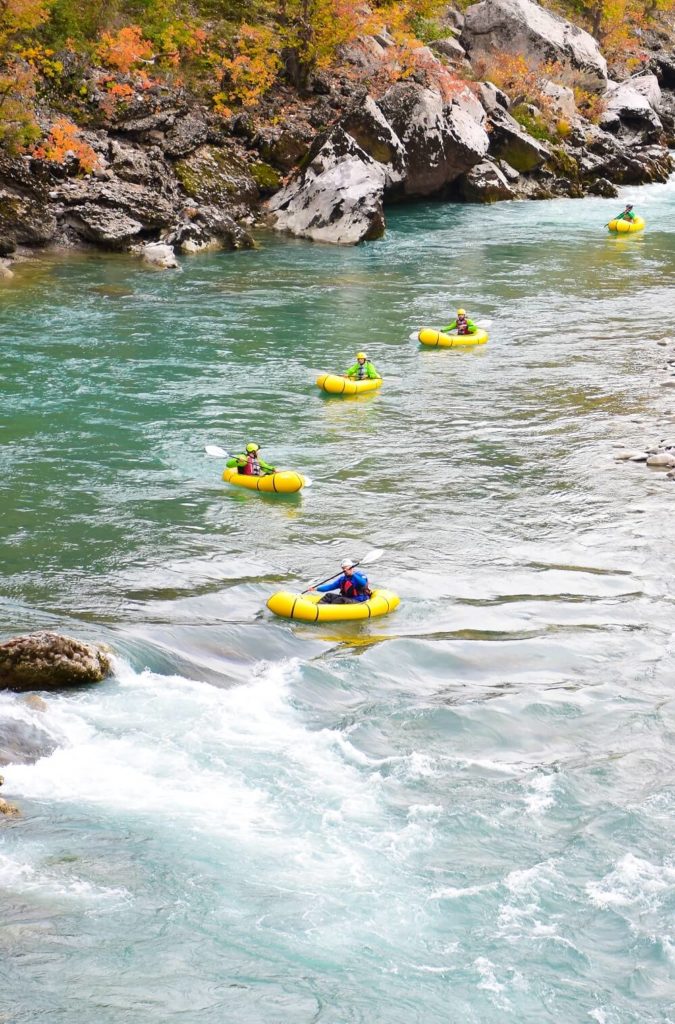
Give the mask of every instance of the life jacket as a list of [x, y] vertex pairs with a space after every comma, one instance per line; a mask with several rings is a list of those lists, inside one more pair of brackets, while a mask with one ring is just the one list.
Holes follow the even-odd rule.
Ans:
[[241, 471], [244, 475], [260, 475], [260, 466], [259, 461], [256, 455], [250, 452], [247, 456], [246, 464]]
[[465, 335], [469, 333], [468, 321], [466, 316], [458, 316], [456, 320], [456, 329], [458, 335]]
[[351, 599], [357, 599], [363, 597], [370, 597], [372, 592], [369, 587], [363, 587], [356, 583], [355, 579], [345, 576], [340, 585], [340, 593], [343, 597]]
[[367, 377], [367, 362], [365, 362], [362, 366], [359, 362], [358, 369], [358, 378], [359, 380], [363, 379]]

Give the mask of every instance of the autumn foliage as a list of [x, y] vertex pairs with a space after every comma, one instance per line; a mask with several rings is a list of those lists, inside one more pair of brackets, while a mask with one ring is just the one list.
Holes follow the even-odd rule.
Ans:
[[85, 173], [90, 173], [98, 165], [98, 158], [92, 147], [82, 139], [76, 126], [67, 119], [62, 117], [57, 119], [52, 125], [48, 138], [42, 146], [36, 147], [33, 151], [33, 155], [57, 163], [62, 163], [71, 156], [77, 160], [80, 170]]
[[148, 40], [144, 39], [142, 29], [136, 25], [132, 25], [120, 29], [116, 34], [104, 32], [96, 51], [96, 55], [103, 65], [125, 73], [129, 72], [144, 61], [148, 61], [153, 55], [153, 46]]

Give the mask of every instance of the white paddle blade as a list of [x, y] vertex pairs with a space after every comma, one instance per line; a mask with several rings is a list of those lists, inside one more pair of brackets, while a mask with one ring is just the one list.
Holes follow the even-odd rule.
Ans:
[[379, 559], [383, 556], [385, 552], [384, 549], [374, 549], [368, 553], [360, 560], [359, 564], [363, 565], [370, 564]]
[[419, 332], [419, 330], [414, 330], [409, 336], [409, 340], [418, 340]]
[[484, 330], [488, 328], [492, 325], [493, 321], [492, 319], [486, 319], [484, 320], [476, 321], [476, 326]]
[[303, 475], [303, 478], [304, 484], [302, 485], [306, 488], [311, 487], [313, 484], [313, 480], [307, 476]]
[[207, 445], [204, 449], [207, 455], [211, 457], [218, 458], [227, 458], [228, 454], [225, 450], [218, 446], [212, 445]]

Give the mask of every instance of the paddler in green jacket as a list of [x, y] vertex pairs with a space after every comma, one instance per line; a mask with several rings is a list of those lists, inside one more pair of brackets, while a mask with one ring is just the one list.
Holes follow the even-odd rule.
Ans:
[[268, 464], [259, 456], [260, 446], [255, 443], [247, 443], [245, 452], [229, 459], [226, 463], [227, 468], [236, 468], [240, 474], [247, 475], [264, 476], [276, 472], [276, 468]]
[[374, 366], [369, 360], [365, 352], [359, 352], [356, 356], [356, 363], [346, 371], [345, 377], [358, 380], [367, 379], [380, 379], [380, 375]]
[[474, 334], [479, 330], [474, 321], [468, 318], [464, 309], [460, 307], [457, 311], [456, 319], [450, 324], [442, 329], [442, 333], [448, 333], [454, 330], [460, 335]]
[[631, 222], [636, 220], [636, 215], [633, 211], [633, 204], [627, 204], [625, 208], [615, 219], [617, 220], [625, 220]]

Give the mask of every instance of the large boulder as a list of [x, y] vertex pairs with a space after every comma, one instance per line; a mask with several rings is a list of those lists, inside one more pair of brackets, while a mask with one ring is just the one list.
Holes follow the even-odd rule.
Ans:
[[175, 162], [175, 172], [184, 190], [190, 197], [203, 203], [242, 213], [259, 198], [259, 189], [245, 162], [234, 152], [227, 149], [208, 145], [200, 147], [186, 157]]
[[386, 175], [383, 165], [372, 159], [343, 128], [337, 127], [304, 170], [267, 203], [274, 228], [302, 237], [341, 244], [351, 244], [380, 237], [384, 231], [383, 197]]
[[36, 633], [17, 637], [0, 644], [0, 688], [21, 692], [31, 690], [52, 690], [101, 681], [112, 671], [109, 655], [100, 647], [66, 636], [48, 632]]
[[371, 96], [367, 96], [362, 104], [354, 106], [340, 121], [340, 126], [357, 144], [365, 152], [375, 161], [383, 166], [385, 178], [385, 188], [390, 189], [402, 181], [406, 173], [406, 154], [402, 143]]
[[476, 165], [458, 179], [457, 184], [458, 195], [464, 202], [481, 203], [491, 203], [503, 200], [513, 199], [515, 194], [503, 171], [491, 161], [486, 160]]
[[593, 91], [604, 91], [607, 83], [607, 65], [596, 40], [588, 33], [531, 0], [482, 0], [466, 9], [461, 42], [474, 62], [483, 60], [487, 63], [504, 52], [516, 55], [523, 55], [530, 66], [537, 67], [549, 61], [562, 65], [567, 84], [580, 86]]
[[236, 250], [252, 248], [254, 243], [250, 234], [230, 216], [219, 208], [208, 206], [203, 206], [184, 208], [182, 217], [165, 238], [166, 242], [182, 253], [193, 253], [210, 249]]
[[164, 197], [150, 186], [120, 179], [102, 180], [92, 177], [82, 179], [68, 179], [50, 193], [50, 197], [58, 203], [55, 207], [61, 220], [85, 239], [108, 248], [124, 248], [140, 235], [152, 231], [157, 233], [171, 224], [174, 218], [174, 208], [173, 197]]
[[549, 159], [551, 154], [548, 147], [525, 132], [514, 118], [498, 105], [490, 113], [490, 154], [507, 162], [519, 172], [529, 172], [540, 166]]
[[481, 161], [487, 152], [489, 143], [487, 133], [474, 117], [458, 104], [448, 105], [439, 93], [412, 82], [399, 82], [389, 88], [377, 105], [404, 148], [406, 165], [404, 179], [387, 190], [392, 197], [422, 197], [441, 193], [462, 174]]
[[36, 162], [27, 157], [12, 158], [0, 153], [0, 235], [3, 240], [3, 256], [15, 250], [16, 245], [46, 245], [55, 238], [57, 231], [57, 222], [50, 205], [48, 185], [40, 172], [43, 168], [34, 166]]
[[663, 126], [658, 111], [661, 105], [661, 92], [656, 75], [648, 75], [634, 79], [630, 79], [620, 83], [612, 83], [605, 96], [606, 109], [601, 120], [602, 127], [620, 132], [624, 128], [624, 134], [641, 136], [645, 141], [655, 140], [662, 134]]

